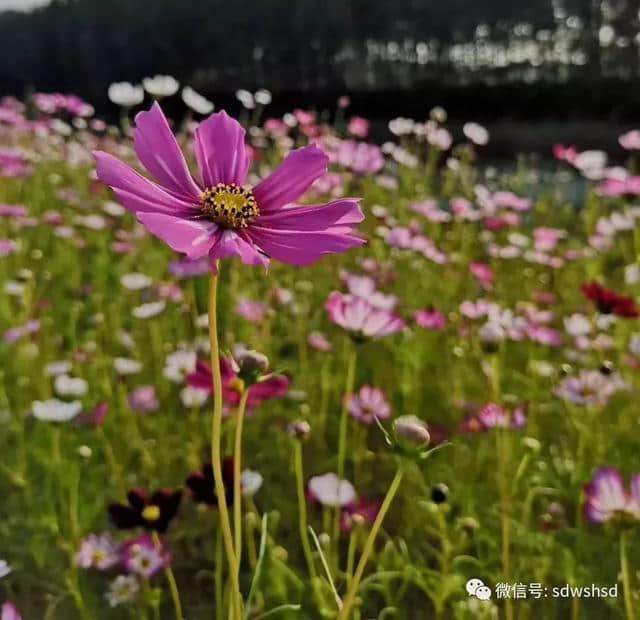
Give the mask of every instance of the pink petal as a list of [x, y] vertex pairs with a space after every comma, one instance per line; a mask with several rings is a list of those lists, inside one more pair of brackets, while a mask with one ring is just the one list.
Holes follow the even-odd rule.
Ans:
[[269, 263], [269, 258], [259, 251], [252, 242], [251, 239], [245, 238], [240, 233], [227, 229], [219, 232], [213, 245], [210, 250], [209, 255], [212, 260], [236, 256], [240, 258], [244, 264], [246, 264], [266, 267]]
[[283, 209], [261, 216], [255, 220], [255, 224], [263, 228], [309, 231], [327, 230], [336, 227], [344, 228], [344, 232], [348, 232], [349, 228], [363, 221], [364, 216], [356, 199], [339, 199], [323, 205], [313, 205], [301, 207], [294, 207]]
[[154, 212], [165, 213], [177, 216], [195, 212], [199, 208], [196, 204], [176, 197], [147, 179], [119, 160], [106, 152], [94, 151], [94, 156], [96, 161], [98, 178], [104, 183], [112, 188], [115, 194], [123, 205], [132, 212]]
[[14, 605], [10, 603], [4, 603], [0, 611], [0, 620], [21, 620], [21, 617]]
[[245, 146], [245, 131], [237, 121], [222, 111], [212, 115], [200, 124], [195, 131], [195, 150], [197, 162], [205, 185], [211, 187], [219, 183], [243, 185], [245, 182], [249, 166], [249, 159]]
[[295, 201], [308, 189], [315, 180], [326, 173], [329, 159], [325, 153], [314, 144], [291, 152], [284, 161], [273, 173], [254, 188], [254, 195], [262, 213], [267, 214]]
[[217, 224], [204, 220], [191, 220], [172, 216], [161, 213], [153, 213], [139, 212], [136, 217], [151, 233], [169, 245], [173, 250], [187, 254], [188, 258], [193, 260], [206, 256], [216, 240]]
[[187, 200], [192, 199], [197, 202], [201, 191], [189, 172], [186, 162], [159, 104], [155, 102], [149, 111], [137, 113], [135, 120], [134, 143], [135, 150], [141, 162], [145, 167], [159, 182], [162, 186]]
[[256, 245], [270, 256], [282, 262], [294, 265], [308, 265], [318, 260], [328, 253], [341, 253], [351, 248], [363, 245], [366, 241], [361, 238], [347, 234], [340, 228], [340, 232], [314, 231], [273, 230], [252, 225], [248, 230], [248, 234]]

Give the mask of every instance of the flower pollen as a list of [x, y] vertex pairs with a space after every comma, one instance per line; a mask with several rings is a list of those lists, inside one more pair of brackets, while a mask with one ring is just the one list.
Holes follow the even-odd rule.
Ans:
[[142, 512], [142, 516], [144, 520], [152, 522], [156, 521], [160, 518], [161, 514], [160, 508], [155, 505], [147, 505]]
[[205, 190], [201, 196], [201, 211], [210, 219], [223, 228], [236, 229], [247, 228], [252, 220], [261, 213], [251, 189], [233, 184], [224, 184], [220, 183], [215, 186]]

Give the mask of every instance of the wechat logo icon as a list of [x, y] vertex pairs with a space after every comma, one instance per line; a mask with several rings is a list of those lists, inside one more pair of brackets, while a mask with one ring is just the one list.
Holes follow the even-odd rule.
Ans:
[[492, 593], [491, 589], [484, 584], [483, 581], [477, 578], [472, 578], [467, 581], [466, 586], [466, 591], [470, 597], [474, 597], [480, 600], [490, 600]]

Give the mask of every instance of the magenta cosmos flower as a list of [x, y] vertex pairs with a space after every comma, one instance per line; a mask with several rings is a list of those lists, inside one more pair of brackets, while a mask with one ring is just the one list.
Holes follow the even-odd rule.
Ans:
[[625, 487], [623, 479], [619, 471], [613, 468], [603, 467], [596, 471], [591, 481], [584, 487], [585, 497], [585, 515], [588, 520], [594, 523], [601, 523], [609, 520], [617, 516], [625, 516], [640, 519], [640, 473], [631, 478], [631, 492], [629, 493]]
[[295, 265], [307, 265], [330, 253], [340, 252], [364, 244], [364, 240], [354, 234], [354, 228], [364, 217], [356, 199], [339, 199], [326, 204], [297, 207], [292, 206], [315, 180], [327, 172], [328, 158], [316, 145], [293, 150], [281, 165], [267, 178], [253, 187], [245, 186], [250, 162], [245, 142], [245, 130], [223, 111], [212, 115], [195, 129], [195, 154], [200, 175], [198, 181], [192, 176], [160, 106], [156, 102], [150, 110], [137, 114], [134, 135], [134, 147], [140, 161], [157, 182], [150, 181], [110, 154], [100, 151], [94, 152], [99, 180], [111, 187], [122, 204], [154, 235], [192, 260], [208, 256], [212, 264], [216, 259], [237, 256], [246, 264], [267, 266], [271, 257]]

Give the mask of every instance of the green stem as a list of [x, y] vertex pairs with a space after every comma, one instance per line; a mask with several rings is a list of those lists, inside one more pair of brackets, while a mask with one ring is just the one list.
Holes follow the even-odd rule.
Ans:
[[[502, 429], [497, 429], [497, 445], [499, 464], [499, 472], [500, 506], [502, 542], [502, 566], [504, 579], [509, 582], [511, 575], [511, 515], [510, 486], [508, 478], [508, 473], [510, 469], [510, 438], [507, 431]], [[513, 607], [510, 599], [507, 598], [505, 602], [505, 614], [506, 620], [513, 620]]]
[[[177, 582], [170, 565], [165, 566], [165, 573], [173, 602], [175, 611], [176, 620], [184, 620]], [[162, 543], [156, 531], [152, 532], [152, 538], [156, 547], [160, 552], [162, 549]]]
[[220, 521], [231, 582], [231, 605], [234, 609], [235, 618], [241, 618], [242, 600], [239, 585], [238, 576], [237, 559], [235, 554], [228, 507], [226, 497], [222, 470], [221, 445], [223, 403], [222, 398], [222, 382], [220, 366], [217, 318], [217, 287], [218, 279], [217, 272], [218, 264], [216, 263], [210, 278], [208, 306], [209, 328], [209, 334], [211, 349], [211, 364], [213, 383], [213, 396], [214, 404], [211, 435], [212, 439], [211, 448], [211, 456]]
[[372, 553], [374, 544], [385, 517], [400, 486], [404, 473], [404, 468], [401, 463], [384, 499], [380, 509], [365, 543], [364, 548], [356, 569], [355, 573], [343, 602], [343, 605], [337, 620], [348, 620], [355, 601], [356, 595], [368, 561]]
[[239, 580], [239, 573], [242, 554], [242, 491], [241, 486], [242, 464], [242, 440], [243, 426], [247, 402], [249, 394], [249, 388], [243, 389], [237, 411], [233, 459], [234, 463], [233, 498], [233, 509], [234, 523], [235, 545], [236, 569], [237, 573], [236, 580]]
[[[343, 401], [340, 420], [339, 433], [338, 459], [337, 474], [340, 479], [344, 478], [347, 446], [348, 416], [347, 398], [352, 393], [354, 388], [357, 353], [352, 347], [348, 354], [347, 371], [345, 389], [345, 395]], [[340, 533], [341, 507], [337, 507], [335, 511], [333, 522], [333, 526], [332, 547], [334, 555], [335, 566], [337, 569], [338, 563], [338, 548]]]
[[626, 616], [627, 620], [632, 620], [635, 618], [633, 606], [633, 594], [631, 584], [631, 578], [627, 556], [627, 531], [622, 531], [620, 538], [620, 563], [623, 583], [624, 597]]
[[298, 505], [298, 523], [303, 550], [312, 583], [314, 582], [317, 576], [310, 544], [308, 532], [307, 506], [305, 497], [302, 452], [302, 445], [299, 440], [295, 440], [294, 445], [294, 466], [296, 478], [296, 485]]

